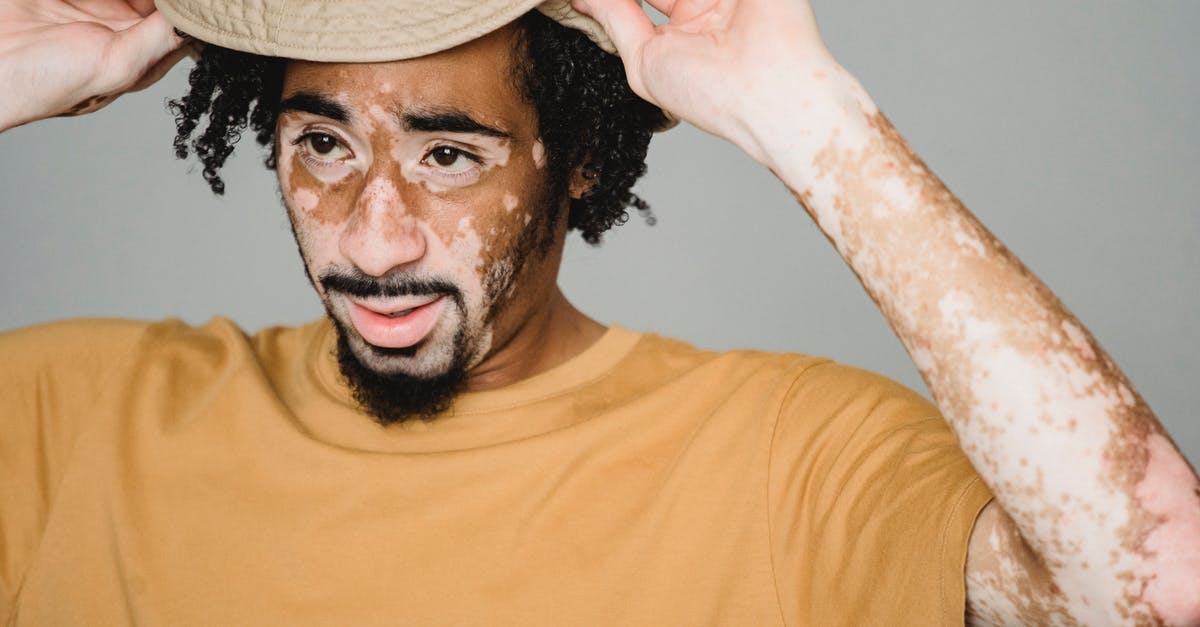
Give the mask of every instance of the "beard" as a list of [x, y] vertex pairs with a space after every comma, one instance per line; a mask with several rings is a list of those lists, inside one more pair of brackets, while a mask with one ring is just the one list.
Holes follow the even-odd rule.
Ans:
[[[446, 347], [426, 347], [429, 337], [407, 348], [383, 348], [352, 339], [352, 330], [327, 308], [327, 313], [334, 325], [337, 336], [336, 356], [340, 371], [352, 396], [362, 410], [384, 427], [414, 419], [430, 420], [447, 411], [453, 399], [465, 390], [470, 361], [481, 339], [467, 330], [467, 324], [460, 325]], [[425, 295], [446, 297], [465, 318], [464, 302], [461, 291], [451, 283], [393, 275], [385, 278], [373, 277], [357, 271], [336, 270], [323, 273], [319, 280], [327, 292], [340, 292], [358, 297]], [[443, 366], [418, 373], [404, 372], [388, 366], [400, 361], [412, 361], [423, 348], [428, 352], [441, 348]]]
[[[383, 348], [367, 343], [334, 313], [326, 299], [325, 308], [337, 334], [336, 356], [342, 378], [361, 410], [385, 427], [415, 419], [430, 421], [445, 413], [455, 398], [467, 389], [469, 370], [480, 357], [480, 348], [491, 342], [490, 332], [471, 325], [462, 290], [446, 281], [404, 275], [372, 276], [357, 269], [330, 267], [319, 273], [305, 271], [306, 278], [319, 293], [322, 287], [327, 295], [336, 292], [366, 298], [374, 296], [441, 295], [452, 301], [461, 321], [452, 339], [430, 347], [430, 337], [408, 348]], [[566, 217], [567, 202], [553, 203], [550, 198], [564, 197], [565, 189], [556, 194], [546, 185], [537, 195], [532, 219], [503, 257], [508, 262], [491, 267], [483, 279], [484, 302], [480, 306], [482, 323], [487, 326], [505, 309], [528, 262], [542, 261], [549, 253], [555, 242], [557, 224]], [[420, 360], [418, 353], [423, 348], [436, 359], [439, 366], [398, 371], [406, 360], [411, 365]], [[307, 270], [312, 267], [297, 229], [297, 223], [289, 208], [289, 221], [298, 250]]]
[[[454, 357], [447, 370], [431, 377], [418, 377], [402, 373], [380, 373], [363, 364], [350, 346], [347, 329], [339, 320], [332, 318], [337, 334], [337, 359], [340, 371], [354, 399], [362, 410], [384, 427], [414, 419], [431, 420], [448, 410], [452, 400], [465, 390], [468, 370], [468, 350], [464, 332], [457, 332], [454, 343]], [[370, 346], [369, 350], [390, 353], [402, 351], [414, 351], [415, 347], [407, 349], [383, 349]]]

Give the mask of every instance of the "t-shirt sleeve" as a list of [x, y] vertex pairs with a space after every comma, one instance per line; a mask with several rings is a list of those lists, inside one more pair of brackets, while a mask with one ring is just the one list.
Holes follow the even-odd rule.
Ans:
[[95, 409], [109, 400], [114, 386], [145, 328], [145, 323], [111, 320], [80, 320], [42, 325], [0, 334], [0, 618], [7, 619], [26, 571], [36, 551], [49, 516], [59, 482]]
[[976, 517], [992, 496], [958, 446], [956, 438], [934, 405], [907, 388], [878, 375], [834, 363], [826, 363], [806, 369], [794, 382], [781, 407], [771, 445], [768, 492], [773, 566], [784, 618], [791, 625], [962, 625], [965, 607], [964, 569], [968, 540]]

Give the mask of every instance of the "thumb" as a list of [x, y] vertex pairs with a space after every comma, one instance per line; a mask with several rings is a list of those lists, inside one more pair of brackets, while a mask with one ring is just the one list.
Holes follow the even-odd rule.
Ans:
[[122, 90], [131, 86], [151, 68], [168, 55], [182, 46], [186, 40], [178, 35], [160, 12], [156, 11], [124, 30], [116, 32], [105, 57], [104, 80], [111, 90]]
[[[649, 17], [636, 0], [572, 0], [571, 5], [577, 10], [600, 23], [613, 42], [627, 69], [631, 84], [640, 80], [632, 66], [640, 56], [641, 47], [655, 34], [654, 26]], [[637, 91], [638, 85], [633, 85]]]

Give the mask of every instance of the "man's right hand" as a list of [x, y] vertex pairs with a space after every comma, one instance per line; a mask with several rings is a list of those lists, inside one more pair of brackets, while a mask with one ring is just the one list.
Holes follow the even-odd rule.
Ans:
[[124, 93], [143, 89], [159, 79], [186, 54], [182, 39], [155, 9], [151, 0], [0, 0], [0, 131], [47, 117], [87, 113], [103, 107]]

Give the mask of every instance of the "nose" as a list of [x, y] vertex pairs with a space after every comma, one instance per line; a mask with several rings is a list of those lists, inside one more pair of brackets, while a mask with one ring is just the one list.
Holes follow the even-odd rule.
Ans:
[[383, 276], [394, 269], [412, 264], [422, 258], [426, 251], [426, 239], [415, 218], [405, 205], [397, 188], [388, 178], [377, 176], [368, 181], [358, 199], [354, 210], [339, 239], [339, 250], [344, 257], [362, 271], [373, 276]]

